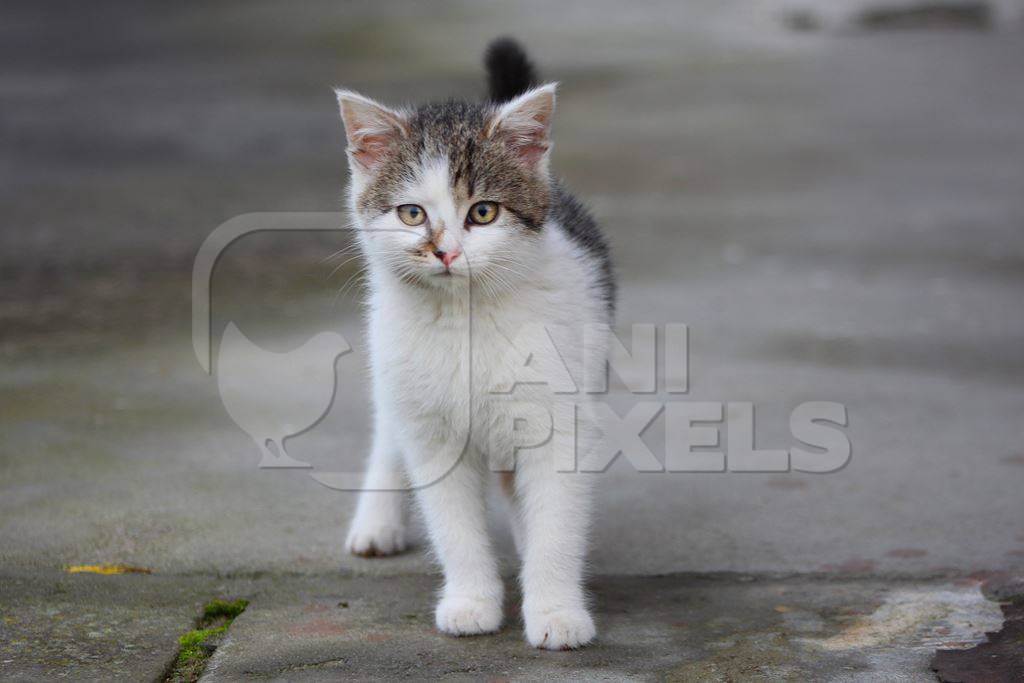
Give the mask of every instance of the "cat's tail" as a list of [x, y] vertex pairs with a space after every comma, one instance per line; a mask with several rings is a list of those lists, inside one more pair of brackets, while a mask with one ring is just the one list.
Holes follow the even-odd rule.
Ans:
[[538, 83], [536, 71], [520, 44], [510, 37], [502, 37], [494, 40], [487, 48], [484, 59], [488, 77], [490, 99], [495, 102], [505, 102], [525, 92]]

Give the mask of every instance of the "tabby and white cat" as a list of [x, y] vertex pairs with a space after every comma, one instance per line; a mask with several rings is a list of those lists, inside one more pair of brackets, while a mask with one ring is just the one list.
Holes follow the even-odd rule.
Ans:
[[[497, 631], [503, 620], [503, 585], [486, 525], [485, 495], [492, 470], [512, 470], [501, 477], [513, 511], [513, 528], [522, 561], [521, 578], [526, 639], [534, 646], [553, 649], [578, 648], [595, 638], [595, 626], [587, 608], [583, 580], [590, 505], [587, 476], [562, 470], [574, 460], [574, 449], [597, 438], [592, 429], [547, 418], [584, 400], [584, 373], [604, 371], [605, 339], [588, 337], [588, 357], [601, 363], [584, 363], [584, 326], [610, 325], [614, 306], [614, 285], [606, 244], [590, 215], [549, 175], [550, 133], [556, 84], [537, 85], [532, 67], [517, 43], [504, 38], [491, 44], [486, 57], [491, 93], [487, 102], [450, 101], [394, 110], [348, 90], [337, 93], [347, 137], [351, 174], [349, 201], [368, 266], [370, 347], [375, 409], [374, 442], [365, 482], [347, 540], [348, 550], [362, 556], [389, 555], [405, 549], [402, 489], [413, 488], [445, 578], [435, 620], [441, 632], [465, 635]], [[543, 367], [547, 360], [565, 369], [578, 392], [523, 381], [527, 368]], [[528, 330], [543, 329], [546, 339], [525, 353], [510, 352]], [[538, 410], [526, 416], [524, 405]]]

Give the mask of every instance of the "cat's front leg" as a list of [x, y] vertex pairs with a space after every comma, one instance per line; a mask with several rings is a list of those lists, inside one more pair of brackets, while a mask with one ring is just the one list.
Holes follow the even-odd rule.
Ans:
[[346, 547], [353, 554], [365, 557], [387, 556], [401, 552], [406, 548], [405, 527], [403, 510], [404, 492], [406, 485], [402, 470], [401, 455], [391, 435], [391, 430], [382, 418], [378, 418], [375, 431], [373, 448], [354, 516], [347, 536]]
[[444, 585], [436, 611], [436, 625], [440, 631], [454, 635], [469, 635], [498, 631], [503, 620], [503, 586], [487, 529], [484, 496], [484, 474], [482, 462], [470, 454], [463, 455], [464, 444], [443, 444], [431, 452], [410, 453], [409, 477], [417, 487], [417, 499], [422, 509], [431, 541], [444, 572]]
[[567, 461], [543, 449], [522, 455], [517, 462], [515, 476], [516, 497], [520, 506], [525, 539], [521, 580], [523, 592], [523, 612], [526, 639], [534, 647], [557, 650], [578, 648], [589, 643], [596, 635], [595, 625], [587, 609], [583, 584], [584, 565], [591, 499], [590, 486], [584, 474], [556, 472], [556, 463]]

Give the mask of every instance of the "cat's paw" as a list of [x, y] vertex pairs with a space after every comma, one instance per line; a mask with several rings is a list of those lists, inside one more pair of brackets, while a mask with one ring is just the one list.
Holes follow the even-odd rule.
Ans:
[[392, 555], [402, 552], [406, 549], [405, 530], [403, 525], [360, 525], [353, 526], [348, 535], [346, 542], [346, 547], [351, 554], [363, 557], [380, 557]]
[[453, 596], [443, 598], [437, 606], [436, 615], [436, 624], [438, 629], [447, 634], [459, 636], [498, 632], [502, 622], [502, 601], [489, 598], [473, 598]]
[[544, 611], [539, 610], [532, 612], [527, 611], [524, 615], [526, 638], [531, 645], [538, 648], [553, 650], [562, 650], [579, 648], [591, 642], [597, 634], [593, 620], [586, 610], [581, 608], [569, 608]]

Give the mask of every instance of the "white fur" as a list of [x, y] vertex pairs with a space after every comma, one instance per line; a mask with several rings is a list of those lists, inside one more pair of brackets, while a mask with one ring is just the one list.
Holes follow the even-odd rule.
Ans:
[[[465, 215], [474, 200], [457, 202], [449, 188], [446, 161], [439, 159], [425, 165], [403, 193], [401, 201], [422, 205], [429, 216], [428, 224], [409, 229], [392, 212], [367, 220], [357, 217], [361, 242], [369, 262], [369, 340], [376, 412], [375, 437], [365, 487], [349, 534], [348, 546], [353, 552], [387, 554], [404, 548], [401, 483], [407, 479], [413, 487], [445, 579], [435, 617], [439, 630], [459, 635], [496, 631], [503, 619], [503, 586], [486, 527], [484, 494], [491, 465], [511, 466], [504, 456], [512, 452], [514, 410], [525, 401], [549, 414], [587, 399], [583, 393], [559, 394], [541, 385], [518, 386], [511, 394], [494, 393], [494, 388], [514, 384], [522, 360], [509, 352], [510, 342], [526, 327], [544, 325], [577, 387], [584, 387], [583, 372], [604, 370], [583, 367], [583, 331], [586, 324], [609, 322], [599, 294], [597, 265], [552, 222], [537, 234], [504, 224], [502, 215], [494, 224], [464, 229]], [[586, 605], [582, 578], [591, 501], [586, 475], [556, 472], [556, 463], [572, 462], [572, 439], [552, 438], [540, 447], [520, 451], [515, 460], [515, 522], [521, 536], [523, 607], [526, 637], [533, 646], [555, 649], [579, 647], [593, 639], [596, 631]], [[410, 255], [408, 249], [424, 241], [428, 229], [441, 234], [441, 249], [463, 251], [447, 276], [437, 258]], [[352, 210], [367, 178], [353, 165]], [[583, 445], [595, 436], [588, 428], [576, 436]], [[530, 425], [542, 433], [546, 425]]]

